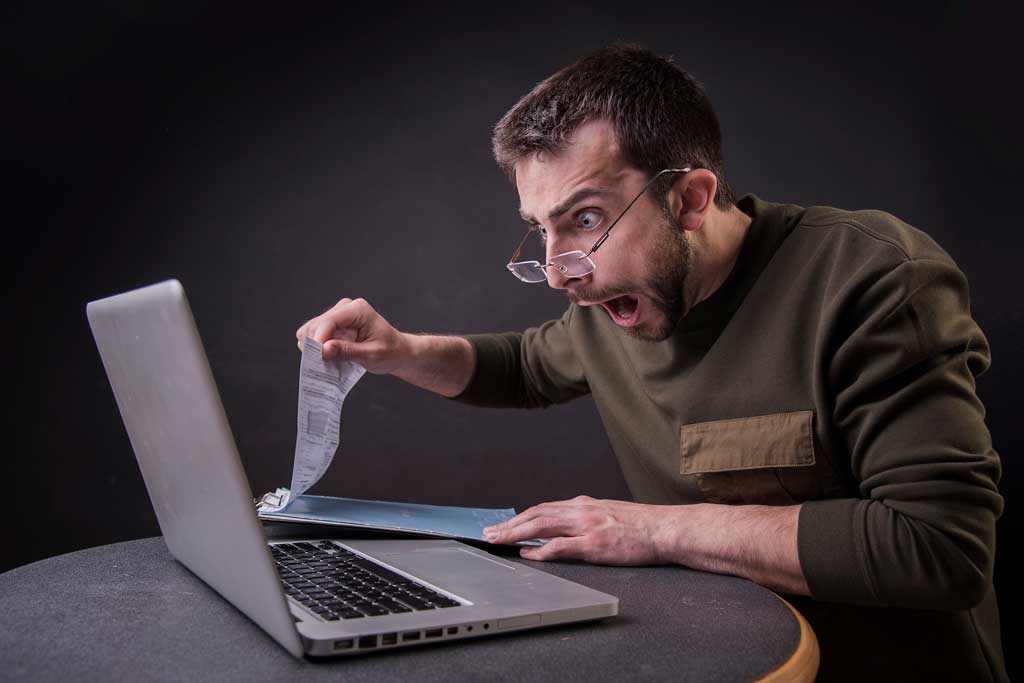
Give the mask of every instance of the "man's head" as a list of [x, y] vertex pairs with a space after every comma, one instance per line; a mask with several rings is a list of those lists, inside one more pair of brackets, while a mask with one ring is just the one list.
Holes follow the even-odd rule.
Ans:
[[618, 45], [593, 53], [551, 76], [518, 102], [495, 126], [494, 156], [519, 189], [522, 216], [544, 237], [547, 258], [577, 249], [586, 253], [653, 174], [663, 169], [689, 166], [695, 170], [686, 174], [665, 174], [627, 213], [612, 231], [610, 239], [593, 256], [595, 271], [581, 278], [565, 278], [553, 268], [547, 269], [549, 286], [566, 289], [570, 300], [581, 305], [602, 304], [614, 322], [637, 338], [656, 340], [668, 337], [684, 314], [684, 285], [693, 265], [693, 251], [686, 232], [698, 230], [715, 208], [728, 209], [734, 200], [722, 177], [720, 134], [717, 119], [702, 89], [691, 77], [666, 60], [642, 48]]
[[[685, 165], [710, 170], [719, 181], [714, 203], [723, 210], [734, 204], [735, 198], [725, 179], [720, 128], [716, 114], [701, 85], [690, 75], [667, 59], [639, 46], [624, 44], [615, 44], [585, 56], [541, 82], [502, 117], [495, 127], [493, 149], [497, 164], [515, 181], [517, 161], [538, 153], [556, 154], [565, 148], [575, 131], [588, 121], [605, 120], [611, 124], [625, 162], [649, 176], [663, 169]], [[653, 194], [660, 199], [675, 178], [669, 177], [655, 185]]]

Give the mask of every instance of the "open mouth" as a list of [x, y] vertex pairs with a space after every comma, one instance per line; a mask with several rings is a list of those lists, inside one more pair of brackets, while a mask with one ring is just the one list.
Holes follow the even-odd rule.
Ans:
[[639, 315], [639, 299], [634, 296], [625, 295], [608, 300], [601, 303], [616, 324], [623, 327], [631, 327], [635, 324]]

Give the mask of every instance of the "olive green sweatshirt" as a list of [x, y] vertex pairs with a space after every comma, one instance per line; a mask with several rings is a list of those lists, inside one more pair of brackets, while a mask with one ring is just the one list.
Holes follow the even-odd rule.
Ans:
[[649, 503], [802, 504], [798, 532], [799, 560], [814, 599], [791, 597], [816, 630], [822, 650], [822, 680], [879, 676], [887, 679], [1002, 680], [1005, 676], [992, 578], [996, 521], [1004, 504], [997, 490], [1000, 468], [975, 390], [975, 378], [990, 366], [989, 346], [970, 313], [967, 281], [952, 259], [930, 237], [884, 212], [770, 204], [748, 194], [737, 205], [753, 219], [733, 270], [721, 287], [687, 314], [669, 339], [658, 343], [632, 339], [616, 326], [602, 307], [570, 307], [562, 317], [521, 333], [468, 336], [478, 359], [474, 376], [459, 400], [479, 405], [522, 408], [545, 407], [591, 393], [635, 501]]

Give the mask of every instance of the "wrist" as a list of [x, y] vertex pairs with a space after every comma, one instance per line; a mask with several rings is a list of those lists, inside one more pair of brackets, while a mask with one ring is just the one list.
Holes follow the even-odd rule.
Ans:
[[651, 506], [659, 509], [655, 511], [657, 521], [652, 530], [652, 542], [660, 564], [671, 564], [688, 565], [687, 558], [692, 557], [694, 537], [699, 526], [698, 520], [702, 513], [703, 503], [671, 506]]
[[454, 397], [463, 391], [469, 382], [474, 368], [474, 357], [472, 347], [469, 342], [460, 337], [452, 337], [421, 335], [400, 332], [396, 344], [394, 368], [390, 373], [407, 382], [447, 397]]
[[413, 334], [397, 331], [397, 338], [395, 346], [394, 359], [394, 369], [389, 373], [400, 378], [404, 375], [408, 375], [412, 370], [418, 357], [422, 356], [423, 351], [422, 346], [422, 337]]

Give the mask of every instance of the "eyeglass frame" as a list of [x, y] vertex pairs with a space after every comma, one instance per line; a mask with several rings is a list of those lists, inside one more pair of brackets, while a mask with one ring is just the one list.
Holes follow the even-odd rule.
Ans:
[[[659, 177], [667, 173], [689, 173], [694, 169], [690, 165], [682, 168], [666, 168], [653, 175], [645, 184], [639, 192], [627, 205], [619, 215], [609, 226], [604, 233], [594, 244], [589, 251], [581, 256], [579, 260], [588, 259], [607, 239], [610, 235], [611, 231], [630, 209]], [[537, 226], [531, 226], [518, 246], [506, 267], [517, 279], [528, 284], [535, 284], [543, 281], [530, 282], [518, 276], [512, 267], [523, 263], [529, 263], [529, 261], [521, 262], [516, 262], [528, 238]], [[544, 269], [553, 266], [560, 269], [564, 274], [566, 267], [549, 261], [544, 264], [537, 262], [537, 268]], [[582, 250], [573, 250], [552, 258], [556, 258], [579, 251], [582, 255]], [[593, 272], [597, 264], [590, 263], [595, 267], [587, 273], [575, 277], [582, 277]]]

